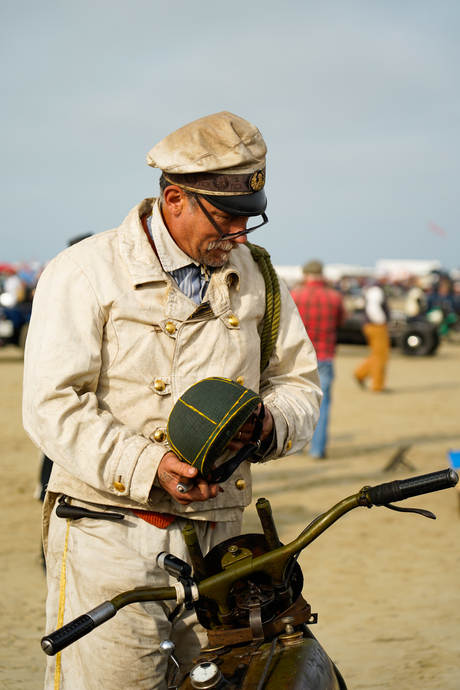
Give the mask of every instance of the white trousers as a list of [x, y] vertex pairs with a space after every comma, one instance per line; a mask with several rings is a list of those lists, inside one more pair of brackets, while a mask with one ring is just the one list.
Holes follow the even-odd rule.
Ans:
[[[51, 517], [46, 558], [48, 586], [47, 613], [47, 634], [123, 591], [144, 587], [170, 587], [177, 581], [156, 565], [156, 555], [164, 550], [190, 563], [181, 531], [188, 522], [178, 517], [166, 530], [158, 529], [139, 518], [127, 509], [107, 508], [78, 501], [71, 501], [76, 505], [99, 511], [106, 510], [125, 514], [125, 520], [114, 521], [89, 519], [69, 520], [57, 518], [54, 508]], [[165, 675], [168, 661], [158, 653], [159, 644], [167, 638], [176, 644], [176, 656], [181, 663], [190, 663], [206, 642], [206, 633], [197, 620], [195, 613], [182, 607], [179, 615], [169, 622], [168, 616], [176, 607], [176, 601], [133, 603], [122, 609], [110, 620], [48, 660], [44, 690], [166, 690]], [[240, 510], [237, 521], [218, 523], [213, 530], [208, 522], [194, 521], [204, 556], [216, 544], [240, 533], [243, 510]]]

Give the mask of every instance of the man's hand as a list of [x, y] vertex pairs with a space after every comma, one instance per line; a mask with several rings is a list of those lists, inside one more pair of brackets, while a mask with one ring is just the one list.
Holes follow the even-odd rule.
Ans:
[[[254, 415], [251, 415], [247, 421], [242, 425], [237, 433], [232, 440], [228, 443], [227, 448], [232, 451], [238, 451], [245, 445], [250, 442], [254, 428]], [[265, 440], [271, 433], [274, 425], [273, 418], [267, 407], [265, 407], [265, 416], [263, 422], [261, 437], [261, 441]], [[256, 409], [254, 414], [258, 415], [260, 413], [261, 405], [259, 405]]]
[[[197, 469], [180, 460], [173, 452], [168, 452], [163, 457], [158, 467], [157, 474], [158, 480], [163, 489], [182, 505], [187, 505], [193, 502], [204, 501], [216, 497], [219, 490], [219, 484], [209, 484], [199, 473]], [[180, 493], [176, 488], [179, 481], [191, 486], [190, 490], [186, 494]]]

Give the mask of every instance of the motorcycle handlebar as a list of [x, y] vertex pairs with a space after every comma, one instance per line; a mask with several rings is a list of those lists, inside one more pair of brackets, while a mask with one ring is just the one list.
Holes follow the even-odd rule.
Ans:
[[[218, 584], [225, 585], [229, 592], [231, 584], [238, 578], [257, 571], [275, 574], [283, 580], [286, 567], [291, 557], [301, 551], [343, 515], [351, 510], [360, 506], [384, 505], [416, 496], [453, 487], [458, 483], [459, 477], [453, 469], [448, 469], [403, 480], [398, 480], [373, 487], [365, 487], [358, 493], [342, 501], [318, 518], [293, 542], [256, 557], [248, 565], [245, 560], [239, 564], [235, 564], [234, 568], [211, 577], [202, 581], [197, 585], [199, 594], [212, 599]], [[177, 592], [175, 587], [143, 588], [126, 592], [117, 596], [111, 601], [107, 601], [42, 639], [42, 648], [45, 653], [52, 656], [91, 631], [96, 627], [113, 617], [120, 608], [129, 604], [142, 601], [152, 601], [177, 599]]]
[[47, 655], [52, 656], [90, 632], [96, 627], [113, 617], [116, 613], [117, 609], [110, 601], [107, 601], [87, 613], [80, 616], [56, 631], [42, 638], [41, 643], [42, 649]]
[[459, 478], [456, 472], [452, 469], [448, 469], [402, 480], [397, 480], [372, 487], [367, 490], [367, 497], [371, 505], [379, 506], [416, 496], [453, 487], [458, 483]]

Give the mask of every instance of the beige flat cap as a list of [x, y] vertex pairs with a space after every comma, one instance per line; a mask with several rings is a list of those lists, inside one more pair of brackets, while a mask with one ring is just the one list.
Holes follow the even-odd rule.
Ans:
[[267, 149], [262, 136], [256, 127], [247, 121], [227, 111], [223, 111], [194, 121], [177, 130], [158, 143], [147, 155], [147, 162], [150, 166], [159, 168], [167, 182], [204, 197], [213, 205], [232, 214], [252, 216], [264, 213], [267, 203], [264, 189], [265, 181], [265, 157]]
[[183, 174], [196, 173], [216, 173], [225, 174], [252, 173], [265, 167], [266, 146], [262, 136], [257, 128], [247, 121], [227, 111], [223, 111], [194, 121], [180, 128], [165, 138], [152, 148], [147, 155], [147, 162], [150, 166], [158, 168], [167, 173]]

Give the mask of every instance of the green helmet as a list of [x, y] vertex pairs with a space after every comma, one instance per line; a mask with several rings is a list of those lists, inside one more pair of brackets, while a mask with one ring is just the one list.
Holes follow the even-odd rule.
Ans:
[[172, 450], [180, 459], [197, 468], [203, 476], [207, 475], [213, 465], [223, 452], [229, 442], [261, 402], [260, 396], [253, 391], [231, 380], [219, 377], [212, 377], [200, 381], [193, 385], [178, 399], [169, 416], [167, 428], [167, 437]]

